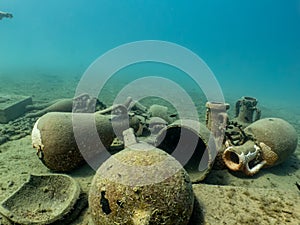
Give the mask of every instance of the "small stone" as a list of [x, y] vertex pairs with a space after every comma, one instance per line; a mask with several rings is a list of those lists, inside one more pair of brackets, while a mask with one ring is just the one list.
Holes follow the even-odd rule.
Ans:
[[12, 187], [14, 185], [14, 181], [9, 181], [8, 183], [8, 187]]

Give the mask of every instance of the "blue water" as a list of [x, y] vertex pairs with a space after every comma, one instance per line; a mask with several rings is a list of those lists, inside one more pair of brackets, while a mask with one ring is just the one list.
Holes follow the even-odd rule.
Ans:
[[[37, 71], [47, 74], [55, 73], [61, 76], [81, 76], [91, 63], [102, 54], [111, 49], [126, 43], [142, 40], [161, 40], [175, 43], [184, 46], [199, 55], [208, 65], [216, 77], [225, 95], [235, 98], [246, 95], [257, 97], [260, 101], [274, 105], [278, 104], [283, 106], [292, 104], [296, 107], [300, 107], [299, 95], [300, 72], [300, 0], [254, 0], [250, 1], [230, 0], [200, 0], [186, 1], [166, 0], [162, 1], [150, 0], [28, 0], [1, 0], [0, 5], [0, 10], [13, 13], [14, 18], [10, 19], [6, 18], [0, 20], [0, 75], [19, 76], [29, 76]], [[183, 77], [181, 84], [186, 81]]]

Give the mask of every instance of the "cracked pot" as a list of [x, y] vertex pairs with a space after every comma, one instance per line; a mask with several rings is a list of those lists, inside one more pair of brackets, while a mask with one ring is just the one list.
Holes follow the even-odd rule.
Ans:
[[245, 128], [245, 132], [250, 139], [243, 144], [238, 146], [228, 145], [223, 154], [223, 160], [228, 168], [234, 171], [241, 171], [248, 175], [255, 175], [262, 167], [269, 167], [277, 165], [285, 161], [296, 149], [298, 140], [296, 131], [291, 124], [280, 118], [266, 118], [257, 121]]

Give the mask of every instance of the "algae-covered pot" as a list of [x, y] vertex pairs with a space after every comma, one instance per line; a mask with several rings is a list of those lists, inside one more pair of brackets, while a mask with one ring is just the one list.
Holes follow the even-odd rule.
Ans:
[[165, 152], [145, 143], [135, 143], [132, 140], [128, 142], [125, 138], [126, 149], [112, 156], [99, 167], [96, 174], [93, 179], [89, 194], [89, 204], [92, 220], [95, 225], [109, 225], [116, 224], [139, 225], [161, 224], [170, 225], [187, 225], [193, 209], [194, 197], [191, 183], [188, 175], [179, 162], [171, 156]]
[[[39, 118], [35, 124], [32, 133], [32, 141], [33, 147], [37, 149], [37, 154], [41, 161], [51, 170], [64, 172], [73, 170], [85, 162], [83, 157], [78, 147], [74, 136], [72, 116], [72, 113], [50, 112]], [[76, 113], [76, 126], [80, 127], [80, 131], [82, 134], [82, 139], [85, 140], [91, 132], [90, 120], [95, 121], [96, 126], [99, 137], [105, 148], [109, 147], [112, 142], [115, 135], [109, 117], [95, 113]], [[88, 143], [83, 151], [90, 151], [92, 156], [93, 154], [94, 143]]]
[[214, 161], [218, 151], [217, 147], [215, 140], [213, 136], [206, 126], [198, 121], [190, 120], [178, 120], [168, 126], [160, 131], [157, 137], [155, 142], [157, 147], [165, 151], [175, 157], [184, 167], [188, 172], [192, 182], [199, 182], [203, 180], [212, 168]]
[[253, 123], [244, 129], [245, 134], [251, 139], [247, 141], [242, 145], [234, 146], [228, 146], [226, 150], [224, 151], [223, 156], [224, 161], [228, 168], [235, 171], [243, 171], [247, 175], [253, 175], [259, 171], [263, 167], [269, 167], [277, 165], [283, 162], [296, 150], [298, 139], [296, 131], [291, 124], [284, 120], [279, 118], [264, 118], [266, 119], [261, 119]]

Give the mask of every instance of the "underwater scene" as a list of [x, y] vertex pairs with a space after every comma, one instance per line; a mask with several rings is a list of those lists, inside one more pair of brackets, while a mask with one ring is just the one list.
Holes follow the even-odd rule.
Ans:
[[280, 224], [300, 225], [300, 100], [300, 0], [260, 0], [247, 1], [231, 0], [162, 0], [59, 0], [0, 0], [0, 225], [24, 224], [117, 225], [184, 225], [255, 224], [259, 225]]

